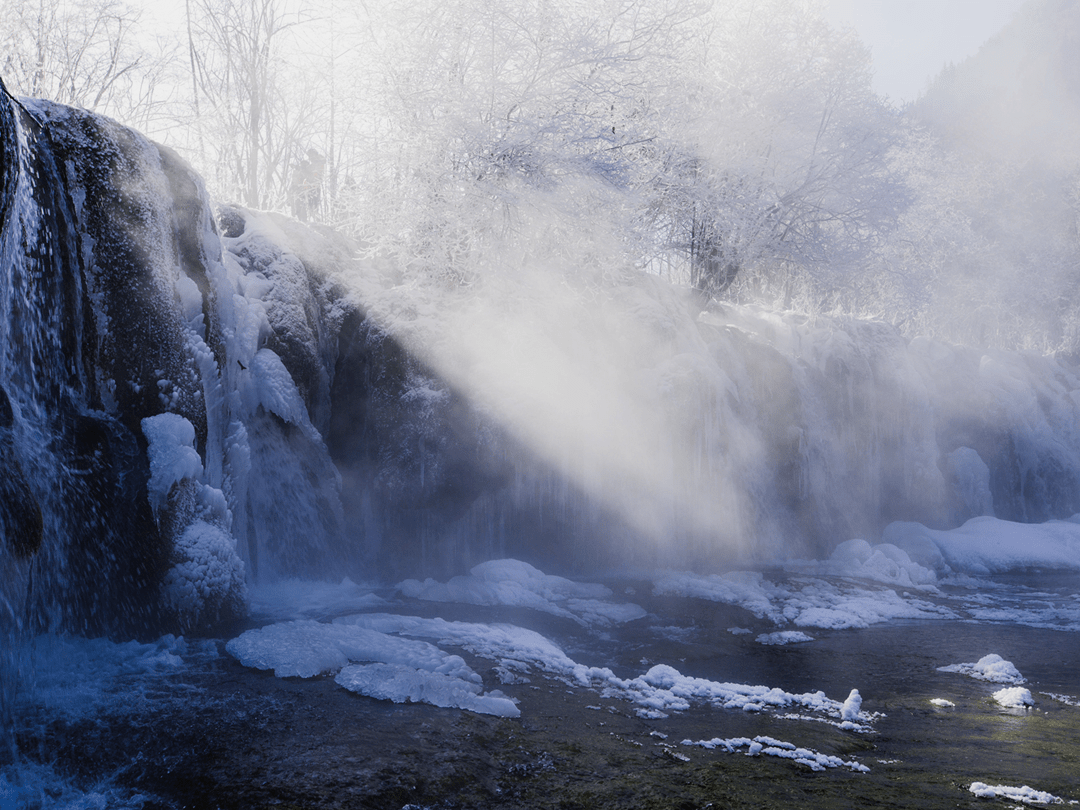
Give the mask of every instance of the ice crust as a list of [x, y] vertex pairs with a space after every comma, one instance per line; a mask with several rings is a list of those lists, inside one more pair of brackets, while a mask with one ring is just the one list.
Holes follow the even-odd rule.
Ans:
[[583, 625], [608, 625], [625, 623], [645, 616], [646, 612], [638, 605], [608, 601], [613, 595], [610, 589], [600, 584], [582, 583], [544, 573], [528, 563], [511, 559], [486, 561], [472, 568], [468, 576], [456, 576], [444, 584], [429, 578], [422, 582], [412, 579], [404, 581], [397, 586], [403, 596], [430, 601], [482, 605], [499, 605], [529, 608], [571, 619]]
[[782, 645], [813, 641], [813, 637], [801, 631], [778, 631], [772, 633], [757, 635], [756, 642], [766, 645]]

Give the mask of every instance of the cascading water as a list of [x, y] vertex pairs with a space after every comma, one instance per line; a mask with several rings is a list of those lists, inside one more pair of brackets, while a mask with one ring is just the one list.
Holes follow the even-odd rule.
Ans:
[[5, 634], [25, 625], [114, 633], [211, 624], [242, 611], [244, 581], [289, 576], [399, 576], [454, 573], [484, 559], [511, 554], [562, 570], [693, 565], [827, 553], [841, 538], [877, 536], [890, 520], [916, 520], [943, 528], [980, 513], [1032, 522], [1079, 512], [1080, 436], [1076, 416], [1077, 369], [1053, 358], [981, 353], [903, 337], [887, 325], [722, 307], [698, 316], [677, 288], [634, 272], [594, 280], [582, 268], [519, 270], [465, 292], [400, 282], [394, 274], [353, 258], [344, 241], [275, 215], [223, 207], [218, 228], [199, 180], [176, 156], [110, 121], [51, 104], [4, 98], [4, 200], [0, 446], [8, 474], [4, 487]]

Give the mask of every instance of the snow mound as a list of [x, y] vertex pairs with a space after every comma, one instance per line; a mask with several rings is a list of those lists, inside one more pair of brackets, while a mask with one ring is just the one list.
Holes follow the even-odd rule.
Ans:
[[1031, 693], [1027, 688], [1016, 686], [1018, 687], [1007, 687], [996, 692], [993, 695], [994, 700], [1005, 708], [1026, 708], [1034, 705], [1034, 701]]
[[862, 701], [861, 693], [856, 689], [852, 689], [841, 708], [841, 719], [845, 721], [855, 721], [859, 718]]
[[938, 576], [953, 574], [984, 575], [1038, 569], [1080, 571], [1080, 524], [1073, 519], [1035, 524], [1024, 524], [983, 516], [970, 519], [959, 528], [946, 531], [930, 529], [918, 523], [900, 522], [891, 524], [884, 530], [882, 540], [904, 550], [918, 565], [933, 569]]
[[853, 539], [838, 545], [828, 560], [820, 567], [822, 573], [875, 581], [887, 584], [911, 587], [931, 586], [938, 578], [934, 571], [912, 560], [906, 551], [890, 543], [883, 543], [872, 546], [863, 539]]
[[745, 748], [747, 756], [773, 756], [792, 760], [798, 764], [804, 765], [815, 771], [823, 771], [829, 768], [845, 767], [858, 772], [870, 772], [868, 767], [854, 760], [843, 760], [838, 757], [824, 754], [787, 742], [764, 736], [752, 738], [716, 738], [700, 741], [682, 740], [683, 745], [702, 747], [708, 749], [719, 749], [732, 753]]
[[574, 582], [565, 578], [546, 574], [528, 563], [511, 559], [484, 562], [472, 568], [468, 576], [456, 576], [444, 584], [430, 578], [422, 582], [414, 579], [404, 581], [397, 586], [404, 596], [429, 601], [493, 606], [497, 605], [529, 608], [574, 620], [580, 624], [606, 626], [623, 623], [644, 617], [646, 613], [640, 606], [626, 603], [619, 604], [608, 601], [613, 595], [610, 589], [600, 584]]
[[965, 663], [939, 667], [938, 671], [964, 674], [976, 679], [997, 683], [1022, 684], [1025, 680], [1014, 665], [997, 654], [990, 654], [973, 663]]
[[1050, 793], [1036, 790], [1027, 786], [1013, 787], [1001, 785], [993, 786], [980, 782], [973, 782], [969, 788], [970, 792], [981, 798], [1002, 798], [1031, 805], [1036, 804], [1063, 804], [1064, 800]]
[[955, 703], [949, 700], [941, 698], [935, 698], [930, 700], [931, 704], [940, 708], [948, 708], [955, 707]]

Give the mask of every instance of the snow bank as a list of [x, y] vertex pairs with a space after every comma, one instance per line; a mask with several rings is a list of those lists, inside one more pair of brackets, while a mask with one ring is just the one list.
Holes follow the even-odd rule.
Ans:
[[976, 679], [997, 683], [1016, 684], [1021, 684], [1026, 681], [1014, 665], [997, 654], [990, 654], [973, 663], [964, 663], [940, 667], [938, 671], [964, 674]]
[[860, 714], [862, 699], [860, 692], [856, 689], [852, 689], [848, 697], [841, 708], [841, 719], [845, 721], [854, 721], [858, 719]]
[[1050, 793], [1036, 790], [1027, 786], [1013, 787], [1001, 785], [993, 786], [979, 782], [973, 782], [969, 788], [970, 792], [981, 798], [1003, 798], [1028, 804], [1063, 804], [1064, 800]]
[[747, 756], [772, 756], [789, 759], [806, 766], [815, 771], [823, 771], [829, 768], [846, 767], [859, 772], [870, 772], [868, 767], [854, 760], [844, 760], [835, 756], [827, 755], [766, 736], [759, 736], [752, 739], [743, 737], [726, 739], [718, 738], [699, 741], [683, 740], [681, 744], [711, 749], [719, 749], [732, 753], [745, 748]]
[[583, 625], [611, 626], [644, 617], [646, 612], [635, 604], [609, 602], [613, 592], [603, 585], [575, 582], [565, 578], [546, 574], [527, 563], [511, 559], [486, 561], [474, 567], [468, 576], [456, 576], [444, 584], [429, 578], [422, 582], [412, 579], [399, 583], [398, 588], [404, 596], [430, 601], [483, 605], [496, 605], [524, 607], [571, 619]]
[[890, 524], [883, 532], [882, 540], [904, 550], [915, 562], [941, 576], [957, 573], [980, 575], [1038, 569], [1080, 571], [1080, 524], [1075, 517], [1066, 521], [1051, 521], [1040, 524], [1022, 524], [984, 516], [970, 519], [959, 528], [946, 531], [930, 529], [918, 523], [902, 522]]
[[[841, 629], [867, 626], [897, 619], [955, 618], [956, 612], [912, 595], [900, 595], [891, 587], [869, 587], [860, 583], [831, 581], [817, 577], [793, 579], [785, 582], [772, 582], [759, 573], [750, 572], [704, 575], [687, 572], [667, 572], [653, 582], [657, 594], [699, 598], [740, 606], [760, 618], [767, 618], [779, 625], [790, 623], [803, 628]], [[817, 572], [842, 576], [853, 569], [846, 565], [831, 565], [827, 571], [816, 568], [817, 564], [800, 561], [794, 564], [796, 571], [803, 572], [810, 566]], [[846, 559], [857, 559], [856, 555], [847, 554]]]

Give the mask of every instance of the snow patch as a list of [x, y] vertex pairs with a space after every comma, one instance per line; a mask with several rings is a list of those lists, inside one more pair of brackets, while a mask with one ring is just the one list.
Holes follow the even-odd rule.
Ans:
[[939, 667], [938, 671], [964, 674], [976, 679], [997, 683], [1022, 684], [1025, 680], [1014, 665], [997, 654], [990, 654], [973, 663], [965, 663]]
[[337, 671], [336, 682], [347, 689], [376, 698], [404, 702], [411, 701], [509, 717], [519, 715], [516, 705], [500, 693], [482, 694], [482, 679], [459, 656], [450, 654], [427, 642], [399, 637], [356, 625], [323, 623], [309, 620], [297, 620], [246, 632], [226, 645], [227, 651], [243, 664], [256, 669], [272, 669], [278, 677], [312, 677], [327, 672]]
[[477, 713], [508, 717], [520, 717], [520, 711], [514, 701], [498, 692], [481, 695], [482, 687], [474, 683], [437, 672], [429, 672], [398, 664], [375, 663], [346, 666], [336, 675], [335, 682], [346, 689], [380, 700], [389, 700], [396, 703], [421, 702], [440, 707], [465, 709]]
[[756, 642], [766, 645], [782, 645], [813, 641], [813, 637], [800, 631], [779, 631], [757, 636]]
[[1014, 787], [1001, 785], [993, 786], [980, 782], [974, 782], [969, 787], [970, 792], [981, 798], [1002, 798], [1031, 805], [1036, 804], [1063, 804], [1064, 800], [1050, 793], [1036, 790], [1028, 786]]
[[710, 740], [692, 741], [688, 739], [681, 741], [683, 745], [696, 746], [708, 749], [719, 749], [731, 753], [746, 748], [746, 756], [773, 756], [792, 760], [798, 764], [804, 765], [815, 771], [823, 771], [827, 769], [845, 767], [858, 772], [869, 772], [870, 768], [855, 760], [844, 760], [838, 757], [824, 754], [810, 749], [799, 747], [792, 743], [778, 740], [765, 736], [759, 736], [752, 739], [744, 737], [736, 738], [714, 738]]

